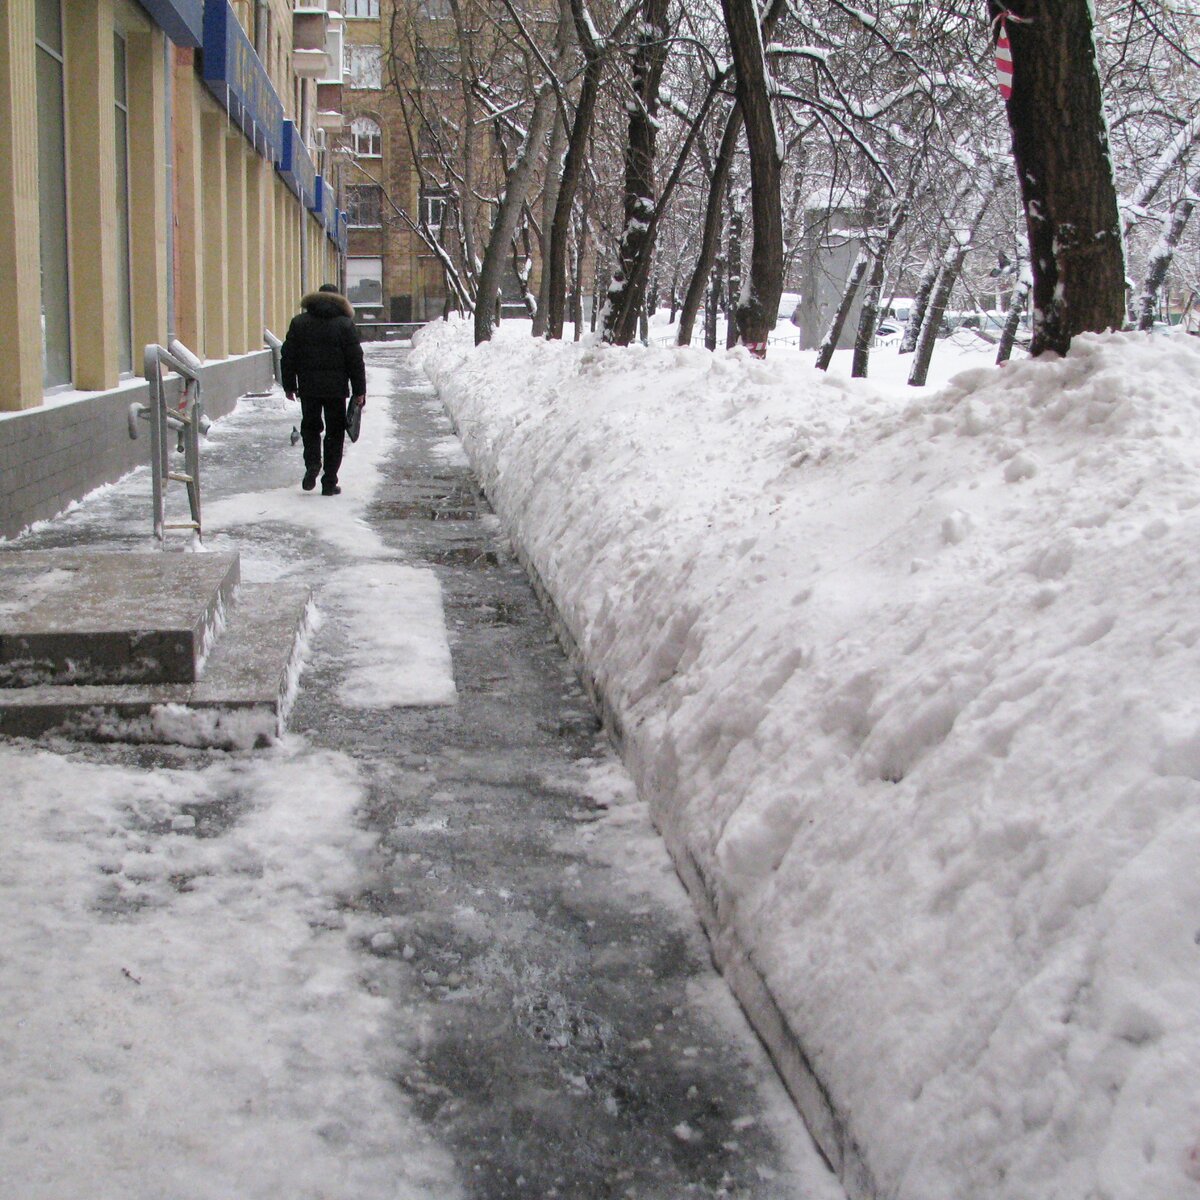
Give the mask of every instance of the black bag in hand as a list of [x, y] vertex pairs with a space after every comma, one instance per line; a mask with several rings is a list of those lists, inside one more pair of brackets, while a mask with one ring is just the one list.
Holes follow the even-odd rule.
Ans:
[[347, 435], [352, 443], [358, 440], [361, 430], [361, 421], [365, 398], [357, 397], [352, 397], [348, 403], [347, 414]]

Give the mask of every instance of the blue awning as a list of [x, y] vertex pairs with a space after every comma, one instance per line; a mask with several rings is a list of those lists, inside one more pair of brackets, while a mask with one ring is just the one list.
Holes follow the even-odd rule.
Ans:
[[204, 0], [140, 0], [141, 4], [158, 27], [177, 45], [188, 47], [199, 47], [203, 45], [204, 23]]
[[283, 107], [265, 68], [242, 29], [227, 0], [204, 0], [203, 80], [263, 157], [277, 164], [282, 156], [281, 132], [283, 121]]
[[305, 206], [311, 208], [315, 199], [318, 177], [313, 163], [294, 123], [285, 119], [281, 126], [281, 153], [278, 164], [278, 170], [282, 179]]

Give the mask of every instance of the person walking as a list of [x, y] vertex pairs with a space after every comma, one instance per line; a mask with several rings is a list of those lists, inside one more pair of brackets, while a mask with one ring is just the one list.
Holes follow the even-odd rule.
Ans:
[[338, 476], [343, 454], [347, 423], [347, 396], [364, 406], [366, 386], [363, 352], [354, 322], [352, 304], [331, 284], [323, 284], [318, 291], [303, 296], [300, 313], [292, 319], [281, 352], [283, 390], [290, 401], [298, 392], [302, 410], [301, 434], [303, 441], [305, 472], [301, 487], [308, 492], [314, 489], [320, 470], [323, 496], [339, 495]]

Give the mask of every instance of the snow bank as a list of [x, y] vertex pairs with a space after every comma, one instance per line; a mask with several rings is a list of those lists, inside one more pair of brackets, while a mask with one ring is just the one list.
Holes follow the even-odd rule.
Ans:
[[917, 399], [772, 358], [668, 348], [551, 344], [509, 335], [475, 351], [463, 325], [431, 326], [417, 352], [448, 405], [498, 513], [530, 557], [620, 721], [630, 762], [676, 857], [704, 883], [723, 941], [749, 957], [809, 1060], [845, 1130], [839, 1153], [858, 1147], [877, 1194], [911, 1200], [1051, 1197], [1180, 1200], [1200, 1194], [1200, 605], [1200, 344], [1131, 334], [1080, 338], [1069, 357], [970, 370]]

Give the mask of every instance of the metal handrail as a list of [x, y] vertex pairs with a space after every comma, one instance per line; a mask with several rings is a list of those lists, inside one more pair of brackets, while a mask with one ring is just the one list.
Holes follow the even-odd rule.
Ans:
[[272, 368], [275, 381], [281, 387], [283, 386], [282, 367], [282, 351], [283, 343], [270, 329], [264, 329], [264, 340], [272, 355]]
[[[138, 419], [148, 419], [151, 429], [152, 498], [154, 535], [165, 546], [165, 532], [170, 529], [189, 529], [202, 541], [200, 486], [199, 436], [206, 424], [202, 410], [200, 362], [186, 347], [175, 341], [169, 350], [157, 344], [146, 345], [144, 353], [144, 373], [150, 387], [150, 404], [131, 404], [129, 414], [129, 434], [136, 439]], [[184, 483], [187, 488], [191, 521], [168, 523], [165, 518], [165, 487], [171, 481]], [[173, 407], [168, 403], [163, 372], [164, 366], [184, 380], [180, 401]], [[177, 430], [176, 452], [184, 453], [184, 471], [171, 470], [169, 433]]]

